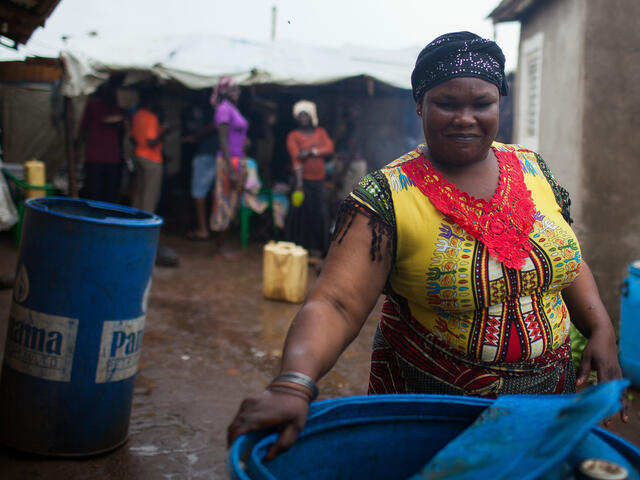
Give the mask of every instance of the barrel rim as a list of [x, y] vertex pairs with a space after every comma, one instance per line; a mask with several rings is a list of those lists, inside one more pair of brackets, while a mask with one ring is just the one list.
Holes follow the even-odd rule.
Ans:
[[[127, 206], [93, 200], [73, 198], [58, 196], [46, 196], [26, 200], [25, 205], [34, 210], [44, 213], [67, 219], [104, 225], [135, 227], [140, 227], [144, 228], [161, 226], [164, 223], [162, 217], [146, 211]], [[113, 218], [103, 219], [65, 213], [47, 208], [46, 203], [53, 202], [66, 202], [70, 203], [83, 204], [91, 208], [98, 208], [138, 216], [143, 215], [147, 218]]]
[[[369, 404], [382, 407], [386, 404], [404, 404], [408, 406], [416, 402], [426, 405], [446, 404], [452, 406], [464, 406], [486, 408], [493, 404], [494, 400], [480, 397], [466, 397], [450, 395], [414, 394], [382, 394], [335, 398], [311, 403], [306, 427], [300, 432], [300, 438], [316, 435], [320, 431], [327, 428], [335, 428], [339, 422], [334, 420], [328, 424], [323, 424], [309, 428], [309, 424], [315, 420], [321, 420], [323, 416], [333, 410], [352, 405], [365, 405]], [[232, 480], [252, 480], [245, 468], [250, 463], [265, 478], [273, 478], [256, 451], [261, 448], [264, 455], [264, 445], [275, 442], [277, 435], [272, 429], [266, 429], [246, 433], [236, 438], [229, 450], [227, 458], [227, 470]], [[623, 438], [611, 432], [595, 426], [584, 436], [593, 435], [598, 437], [619, 453], [635, 468], [640, 468], [640, 449]], [[352, 423], [354, 419], [350, 418], [340, 421], [344, 424]], [[388, 421], [389, 417], [381, 415], [377, 419]], [[372, 416], [365, 420], [372, 420]]]
[[630, 264], [628, 268], [629, 272], [635, 275], [639, 275], [640, 277], [640, 260], [636, 260]]
[[[301, 438], [309, 434], [313, 435], [317, 433], [315, 428], [310, 433], [310, 426], [316, 420], [322, 420], [324, 416], [334, 410], [352, 406], [364, 406], [368, 405], [378, 407], [385, 405], [402, 405], [409, 406], [415, 403], [419, 403], [423, 406], [427, 405], [434, 406], [440, 405], [477, 407], [483, 409], [491, 406], [494, 400], [486, 398], [438, 394], [409, 393], [411, 394], [392, 394], [360, 395], [327, 399], [311, 403], [305, 427], [300, 433]], [[243, 468], [244, 461], [248, 462], [255, 447], [276, 434], [270, 428], [246, 433], [235, 439], [228, 452], [227, 461], [228, 473], [233, 480], [251, 480]], [[258, 468], [264, 468], [259, 461]], [[323, 424], [320, 430], [327, 425]]]

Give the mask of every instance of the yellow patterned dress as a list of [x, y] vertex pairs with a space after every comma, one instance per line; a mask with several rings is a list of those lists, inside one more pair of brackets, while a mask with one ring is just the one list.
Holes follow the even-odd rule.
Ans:
[[371, 218], [372, 234], [371, 256], [375, 261], [383, 248], [388, 248], [394, 261], [385, 291], [387, 297], [374, 343], [369, 389], [370, 393], [421, 392], [493, 396], [503, 393], [569, 392], [574, 390], [575, 375], [571, 361], [568, 335], [570, 323], [569, 314], [560, 292], [577, 277], [581, 263], [578, 241], [569, 225], [568, 194], [559, 186], [538, 154], [518, 146], [493, 143], [493, 149], [500, 165], [500, 180], [495, 194], [490, 200], [476, 199], [459, 190], [438, 173], [422, 154], [419, 147], [381, 169], [366, 176], [344, 202], [336, 230], [338, 242], [347, 233], [350, 216], [359, 211]]

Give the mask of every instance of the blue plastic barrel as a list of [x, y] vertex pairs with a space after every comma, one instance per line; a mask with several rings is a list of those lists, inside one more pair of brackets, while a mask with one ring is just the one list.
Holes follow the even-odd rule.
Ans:
[[[272, 431], [255, 432], [239, 437], [230, 448], [228, 463], [230, 476], [234, 480], [290, 480], [294, 479], [317, 480], [365, 479], [370, 480], [404, 480], [418, 478], [422, 469], [438, 452], [470, 426], [495, 401], [486, 399], [459, 396], [405, 394], [401, 395], [378, 395], [332, 399], [312, 404], [305, 427], [292, 447], [269, 462], [263, 460], [269, 448], [277, 439], [277, 434]], [[625, 467], [630, 473], [629, 479], [637, 479], [640, 466], [640, 450], [622, 439], [599, 428], [593, 428], [567, 457], [566, 464], [558, 465], [568, 471], [585, 458], [601, 458]], [[521, 478], [528, 478], [523, 471]], [[556, 478], [569, 478], [560, 475]]]
[[621, 307], [619, 335], [619, 344], [620, 350], [619, 357], [624, 376], [629, 379], [635, 387], [640, 388], [640, 260], [634, 262], [628, 267], [629, 273], [623, 284], [621, 295]]
[[134, 384], [140, 351], [152, 273], [162, 219], [155, 215], [135, 209], [107, 203], [55, 197], [27, 200], [0, 385], [0, 442], [21, 451], [49, 455], [87, 455], [103, 452], [121, 445], [127, 438]]

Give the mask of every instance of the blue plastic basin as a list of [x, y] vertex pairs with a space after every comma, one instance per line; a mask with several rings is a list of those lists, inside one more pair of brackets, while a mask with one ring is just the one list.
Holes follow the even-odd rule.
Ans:
[[[233, 480], [285, 480], [290, 479], [323, 480], [358, 479], [377, 480], [405, 480], [414, 475], [440, 450], [473, 423], [493, 401], [487, 399], [439, 395], [375, 395], [327, 400], [313, 404], [305, 428], [292, 448], [268, 463], [262, 460], [277, 436], [274, 432], [255, 432], [238, 438], [229, 451], [229, 468]], [[584, 458], [600, 457], [621, 464], [635, 471], [629, 478], [637, 478], [637, 471], [640, 466], [640, 451], [631, 444], [599, 428], [594, 428], [572, 453], [569, 460], [574, 465]]]

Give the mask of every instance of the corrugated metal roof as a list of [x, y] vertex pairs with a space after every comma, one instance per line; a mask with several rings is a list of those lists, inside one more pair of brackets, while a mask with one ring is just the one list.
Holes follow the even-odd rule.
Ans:
[[502, 0], [500, 3], [488, 16], [495, 23], [511, 21], [520, 21], [537, 8], [550, 0]]
[[23, 44], [27, 42], [35, 29], [40, 26], [44, 26], [46, 20], [61, 0], [0, 0], [0, 35], [8, 38], [12, 40], [17, 44]]

